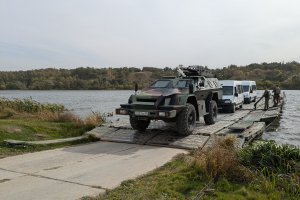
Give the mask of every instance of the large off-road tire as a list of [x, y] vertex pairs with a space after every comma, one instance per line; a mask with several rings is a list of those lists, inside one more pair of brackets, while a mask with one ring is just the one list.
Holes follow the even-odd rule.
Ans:
[[141, 131], [145, 130], [149, 125], [150, 123], [150, 121], [137, 120], [139, 119], [132, 117], [130, 117], [130, 123], [133, 129]]
[[236, 105], [234, 104], [232, 104], [232, 108], [231, 111], [230, 109], [231, 113], [235, 113], [236, 107]]
[[191, 104], [187, 103], [183, 110], [179, 112], [176, 118], [176, 123], [179, 134], [184, 135], [190, 135], [193, 131], [195, 127], [196, 123], [196, 114], [195, 107]]
[[214, 124], [216, 122], [218, 113], [218, 110], [216, 102], [212, 100], [211, 102], [210, 100], [209, 110], [209, 114], [205, 115], [204, 118], [205, 123], [209, 125], [212, 124]]

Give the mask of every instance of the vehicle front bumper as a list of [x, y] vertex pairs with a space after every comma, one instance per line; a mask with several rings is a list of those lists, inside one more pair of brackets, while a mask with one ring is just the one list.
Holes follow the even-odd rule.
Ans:
[[233, 108], [233, 104], [231, 103], [220, 103], [218, 109], [229, 110], [227, 109], [232, 109]]
[[169, 111], [163, 110], [150, 110], [132, 109], [122, 108], [118, 108], [115, 110], [117, 115], [128, 115], [132, 117], [137, 117], [142, 120], [157, 119], [161, 119], [172, 118], [176, 117], [177, 111], [178, 110], [167, 110]]
[[244, 102], [250, 102], [250, 96], [246, 96], [248, 97], [244, 97]]

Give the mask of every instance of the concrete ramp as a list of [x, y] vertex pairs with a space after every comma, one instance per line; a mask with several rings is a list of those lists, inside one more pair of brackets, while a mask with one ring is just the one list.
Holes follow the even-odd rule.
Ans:
[[146, 144], [150, 139], [154, 137], [160, 133], [160, 131], [155, 131], [147, 130], [139, 132], [140, 131], [129, 129], [118, 129], [118, 130], [109, 134], [106, 134], [101, 137], [102, 142], [103, 141], [120, 142], [129, 143], [142, 144]]

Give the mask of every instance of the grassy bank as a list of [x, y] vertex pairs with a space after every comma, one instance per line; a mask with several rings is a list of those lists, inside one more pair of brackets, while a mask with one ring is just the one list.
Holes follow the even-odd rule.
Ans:
[[98, 112], [93, 112], [82, 119], [65, 110], [64, 106], [60, 104], [39, 103], [31, 99], [12, 99], [0, 98], [0, 158], [24, 153], [44, 150], [93, 141], [95, 139], [91, 138], [83, 139], [78, 141], [68, 142], [58, 144], [40, 145], [27, 146], [19, 145], [12, 146], [2, 141], [9, 139], [28, 141], [33, 141], [57, 139], [80, 136], [86, 132], [94, 128], [95, 126], [105, 122], [105, 118]]
[[129, 180], [122, 183], [121, 186], [113, 190], [108, 190], [106, 195], [94, 198], [90, 197], [84, 197], [83, 200], [120, 199], [193, 199], [201, 189], [213, 179], [215, 180], [215, 184], [211, 187], [212, 191], [207, 191], [202, 199], [243, 199], [247, 200], [264, 199], [300, 199], [300, 170], [299, 166], [300, 160], [300, 153], [299, 148], [291, 147], [286, 145], [282, 146], [278, 146], [272, 142], [268, 142], [241, 150], [234, 149], [234, 138], [228, 138], [223, 141], [219, 141], [214, 144], [212, 148], [205, 151], [194, 151], [187, 155], [182, 155], [178, 156], [172, 161], [160, 168], [146, 175], [133, 180]]

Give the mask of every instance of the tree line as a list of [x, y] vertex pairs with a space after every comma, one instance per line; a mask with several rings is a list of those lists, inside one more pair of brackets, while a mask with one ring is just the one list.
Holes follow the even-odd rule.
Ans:
[[[114, 90], [133, 89], [135, 83], [139, 83], [139, 88], [143, 88], [155, 80], [164, 76], [175, 76], [178, 74], [177, 67], [173, 68], [165, 67], [166, 68], [144, 67], [142, 69], [133, 67], [109, 68], [80, 67], [75, 69], [58, 69], [52, 68], [21, 71], [0, 71], [0, 90]], [[219, 80], [255, 80], [257, 83], [258, 89], [263, 89], [263, 85], [271, 88], [278, 83], [282, 89], [300, 89], [300, 63], [293, 61], [292, 62], [255, 63], [249, 65], [243, 66], [230, 65], [226, 67], [209, 70], [214, 73]]]

